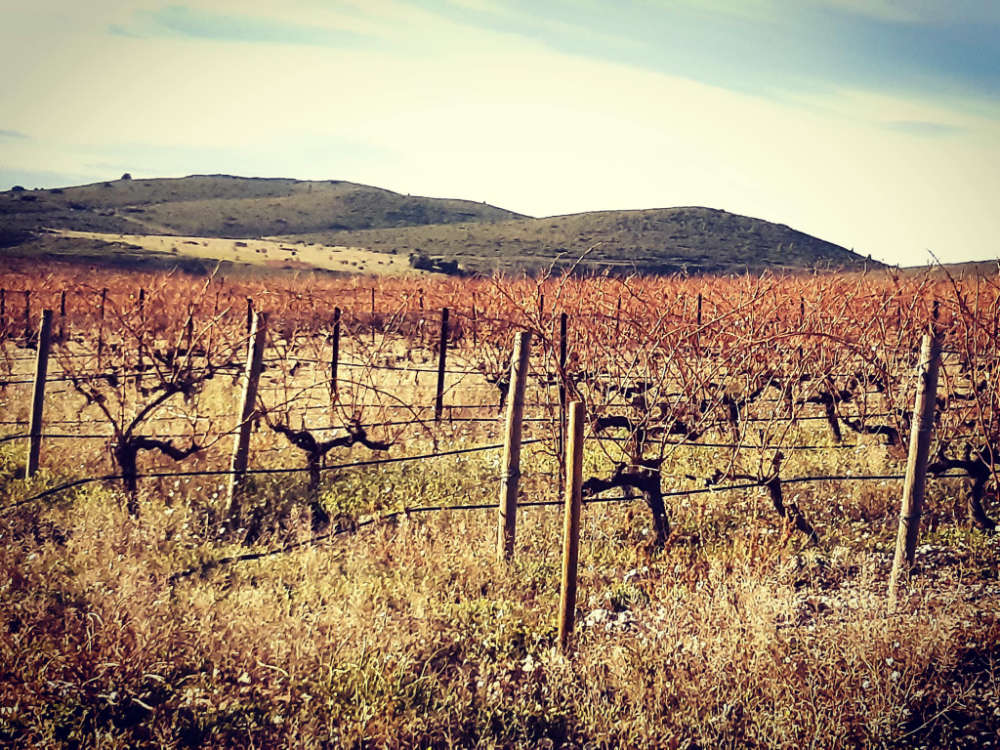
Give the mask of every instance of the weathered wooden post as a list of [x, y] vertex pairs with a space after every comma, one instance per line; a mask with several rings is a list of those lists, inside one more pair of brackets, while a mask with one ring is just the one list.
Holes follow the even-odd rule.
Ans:
[[30, 478], [35, 474], [38, 468], [41, 444], [45, 387], [50, 346], [52, 319], [53, 314], [51, 310], [43, 310], [39, 333], [29, 426], [30, 442], [25, 475]]
[[32, 334], [30, 317], [31, 313], [30, 305], [31, 291], [29, 290], [24, 290], [23, 294], [24, 302], [24, 335], [25, 339], [30, 341]]
[[61, 341], [65, 340], [66, 295], [65, 289], [60, 292], [59, 328], [58, 339]]
[[103, 335], [104, 331], [105, 307], [106, 307], [107, 289], [103, 288], [100, 294], [99, 319], [98, 330], [97, 355], [97, 366], [99, 370], [102, 365], [102, 357], [104, 345], [104, 339]]
[[701, 356], [700, 340], [702, 320], [703, 296], [701, 292], [698, 292], [696, 300], [696, 324], [694, 341], [695, 345], [695, 352], [697, 356]]
[[530, 353], [531, 332], [519, 332], [515, 338], [511, 364], [510, 388], [508, 394], [504, 449], [500, 482], [500, 495], [498, 537], [498, 561], [508, 561], [513, 558], [516, 529], [516, 517], [518, 488], [520, 473], [520, 455], [525, 386]]
[[375, 293], [375, 289], [373, 286], [371, 289], [371, 331], [372, 343], [374, 347], [376, 340], [376, 316]]
[[142, 390], [142, 382], [144, 367], [143, 355], [144, 351], [143, 345], [145, 336], [145, 315], [144, 311], [145, 295], [145, 289], [140, 287], [138, 297], [138, 336], [137, 359], [137, 370], [135, 376], [134, 383], [136, 391]]
[[[558, 456], [560, 461], [564, 460], [565, 454], [566, 407], [567, 391], [565, 381], [566, 374], [565, 370], [567, 357], [567, 333], [568, 315], [564, 312], [560, 314], [559, 325], [559, 418], [558, 441]], [[563, 474], [559, 471], [559, 489], [563, 488]]]
[[899, 580], [904, 566], [913, 565], [925, 490], [927, 468], [936, 402], [936, 394], [941, 348], [940, 334], [936, 331], [932, 334], [925, 334], [922, 340], [918, 373], [919, 379], [912, 421], [910, 440], [894, 559], [890, 580], [889, 593], [889, 608], [895, 608]]
[[441, 314], [441, 322], [439, 342], [438, 361], [438, 367], [435, 402], [435, 421], [440, 421], [443, 408], [443, 395], [444, 391], [448, 330], [449, 312], [448, 308], [443, 308]]
[[573, 401], [569, 407], [569, 419], [568, 442], [565, 469], [566, 484], [564, 493], [565, 505], [563, 559], [558, 628], [560, 646], [563, 651], [567, 651], [574, 624], [576, 602], [580, 520], [582, 501], [582, 477], [584, 406], [581, 401]]
[[340, 342], [341, 320], [341, 311], [339, 307], [334, 307], [331, 364], [331, 405], [337, 402], [338, 390], [337, 382], [338, 376]]
[[249, 441], [253, 422], [256, 412], [257, 388], [261, 371], [266, 333], [266, 314], [256, 312], [252, 325], [239, 416], [239, 421], [235, 437], [231, 465], [231, 472], [226, 512], [226, 516], [230, 526], [235, 528], [238, 524], [240, 513], [240, 495], [248, 465]]
[[424, 294], [423, 288], [418, 288], [419, 320], [419, 342], [421, 347], [423, 347], [425, 343], [425, 334], [426, 324], [424, 316], [425, 309]]
[[478, 319], [476, 295], [474, 292], [472, 296], [471, 312], [473, 345], [478, 347]]

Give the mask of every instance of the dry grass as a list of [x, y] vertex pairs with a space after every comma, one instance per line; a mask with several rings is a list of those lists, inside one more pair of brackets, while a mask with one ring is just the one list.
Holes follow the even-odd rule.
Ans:
[[[635, 506], [588, 506], [584, 513], [579, 623], [572, 656], [554, 650], [561, 518], [553, 508], [521, 511], [516, 562], [507, 570], [494, 565], [495, 519], [490, 511], [412, 515], [288, 553], [216, 567], [171, 583], [170, 575], [204, 561], [248, 551], [219, 534], [213, 485], [181, 480], [146, 492], [141, 519], [128, 518], [111, 488], [91, 487], [52, 505], [2, 517], [1, 738], [22, 746], [442, 746], [852, 747], [877, 745], [986, 747], [996, 737], [998, 703], [997, 540], [958, 529], [938, 496], [932, 505], [941, 510], [900, 613], [887, 617], [885, 592], [896, 487], [861, 484], [808, 485], [801, 499], [829, 540], [821, 549], [802, 549], [756, 492], [677, 502], [671, 514], [678, 533], [663, 553], [646, 552], [648, 513]], [[494, 501], [496, 458], [487, 454], [331, 477], [323, 487], [324, 503], [354, 517], [445, 498]], [[283, 478], [261, 483], [258, 492], [279, 517], [258, 550], [309, 537], [301, 479]], [[32, 490], [10, 478], [17, 453], [5, 453], [3, 503]], [[552, 495], [543, 477], [536, 476], [532, 496]], [[535, 471], [550, 468], [541, 455], [528, 463]]]
[[133, 248], [139, 248], [155, 253], [218, 261], [227, 261], [233, 264], [283, 269], [347, 271], [389, 276], [404, 275], [418, 276], [427, 273], [410, 267], [406, 256], [375, 252], [355, 247], [331, 246], [302, 242], [290, 242], [273, 239], [250, 239], [243, 241], [211, 237], [139, 234], [115, 234], [59, 230], [55, 234], [60, 237], [109, 243], [122, 242]]

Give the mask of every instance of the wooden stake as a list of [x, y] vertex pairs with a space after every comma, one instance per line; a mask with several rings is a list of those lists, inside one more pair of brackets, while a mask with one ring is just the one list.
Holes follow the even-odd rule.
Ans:
[[251, 332], [253, 323], [253, 315], [254, 311], [252, 298], [248, 296], [246, 299], [247, 304], [246, 317], [246, 330], [249, 334]]
[[936, 394], [941, 348], [940, 334], [936, 332], [932, 335], [926, 333], [922, 340], [918, 375], [920, 379], [915, 401], [894, 560], [890, 578], [889, 595], [890, 610], [895, 607], [899, 580], [904, 564], [908, 567], [913, 565], [924, 496], [928, 458], [936, 405]]
[[138, 313], [139, 321], [138, 338], [137, 361], [137, 371], [135, 377], [134, 383], [136, 391], [141, 391], [144, 366], [143, 357], [144, 350], [143, 347], [144, 336], [146, 332], [145, 325], [145, 316], [144, 312], [145, 292], [145, 288], [140, 288], [138, 298]]
[[582, 475], [584, 412], [584, 404], [578, 400], [569, 404], [569, 422], [567, 454], [565, 465], [566, 488], [564, 493], [565, 501], [565, 511], [562, 577], [558, 627], [560, 645], [563, 651], [567, 651], [574, 624], [576, 604], [579, 543], [579, 531], [582, 500]]
[[518, 487], [520, 472], [520, 454], [525, 385], [529, 361], [531, 332], [518, 332], [515, 339], [511, 365], [511, 371], [505, 432], [505, 441], [502, 465], [504, 470], [501, 476], [498, 534], [498, 561], [508, 561], [513, 558], [516, 529], [516, 518]]
[[472, 322], [472, 337], [474, 346], [478, 346], [478, 318], [476, 300], [476, 294], [472, 293], [472, 300], [471, 314]]
[[448, 329], [449, 312], [448, 308], [443, 308], [441, 314], [441, 323], [439, 344], [438, 368], [435, 403], [435, 421], [440, 421], [443, 408], [443, 398], [445, 379], [446, 355], [447, 351]]
[[30, 313], [30, 298], [31, 294], [30, 290], [26, 290], [23, 292], [24, 298], [24, 330], [25, 339], [30, 340], [31, 336]]
[[102, 357], [104, 344], [103, 335], [103, 327], [105, 316], [105, 311], [107, 292], [105, 287], [101, 292], [100, 297], [99, 320], [97, 355], [97, 366], [100, 370], [102, 363]]
[[[567, 354], [567, 329], [568, 317], [564, 311], [560, 314], [559, 327], [559, 339], [560, 343], [559, 354], [559, 419], [558, 442], [558, 456], [560, 461], [564, 460], [565, 452], [566, 404], [567, 393], [565, 382], [565, 373]], [[560, 472], [559, 489], [563, 490], [562, 474]]]
[[238, 426], [234, 441], [226, 516], [232, 528], [239, 524], [240, 509], [239, 498], [248, 465], [248, 456], [250, 435], [256, 413], [257, 388], [261, 371], [265, 340], [266, 314], [258, 312], [254, 317], [251, 330], [247, 362], [244, 377], [244, 385], [240, 408]]
[[338, 376], [340, 340], [341, 320], [341, 311], [339, 307], [335, 307], [333, 319], [334, 322], [333, 333], [331, 363], [331, 393], [332, 403], [336, 403], [338, 392], [337, 380]]
[[59, 331], [58, 338], [62, 342], [65, 338], [65, 328], [66, 306], [66, 293], [63, 289], [60, 293]]
[[32, 403], [29, 426], [30, 443], [26, 467], [26, 477], [31, 477], [37, 472], [40, 454], [45, 386], [50, 345], [52, 321], [53, 314], [51, 310], [43, 310], [39, 333], [35, 373], [33, 386]]

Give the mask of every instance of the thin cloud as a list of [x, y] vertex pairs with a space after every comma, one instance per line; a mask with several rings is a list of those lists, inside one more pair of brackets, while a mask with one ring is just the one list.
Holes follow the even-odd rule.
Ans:
[[921, 121], [908, 121], [904, 120], [885, 123], [885, 127], [891, 130], [911, 135], [925, 137], [943, 137], [950, 136], [965, 132], [965, 129], [957, 126], [944, 123]]
[[111, 25], [108, 32], [119, 36], [138, 37], [149, 35], [158, 36], [173, 36], [212, 41], [276, 44], [305, 46], [342, 47], [356, 44], [361, 38], [357, 33], [343, 29], [285, 22], [262, 16], [243, 14], [225, 14], [209, 12], [181, 5], [170, 5], [158, 10], [138, 13], [138, 23], [131, 26]]
[[966, 0], [967, 12], [946, 20], [925, 10], [926, 3], [912, 0], [897, 6], [885, 0], [869, 7], [857, 0], [816, 0], [793, 4], [762, 0], [749, 5], [728, 0], [678, 0], [670, 4], [635, 0], [622, 0], [614, 5], [558, 2], [541, 4], [528, 0], [512, 0], [499, 11], [490, 3], [461, 0], [422, 0], [421, 4], [447, 17], [489, 30], [520, 35], [561, 52], [612, 61], [751, 94], [769, 96], [815, 91], [833, 92], [844, 87], [940, 96], [954, 94], [993, 100], [1000, 92], [1000, 50], [995, 41], [1000, 29], [992, 12], [973, 13], [976, 3]]
[[24, 140], [30, 137], [28, 135], [22, 132], [14, 130], [8, 130], [0, 129], [0, 138], [7, 139]]
[[112, 24], [108, 26], [108, 32], [113, 35], [128, 38], [137, 39], [144, 38], [144, 36], [119, 24]]

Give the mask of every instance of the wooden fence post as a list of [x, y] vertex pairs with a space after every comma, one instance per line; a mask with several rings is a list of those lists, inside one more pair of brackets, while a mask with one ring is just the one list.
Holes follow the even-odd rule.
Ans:
[[248, 334], [251, 332], [253, 324], [253, 314], [254, 314], [252, 297], [248, 296], [246, 299], [247, 304], [246, 315], [246, 330]]
[[440, 421], [443, 408], [443, 396], [445, 380], [446, 355], [447, 351], [448, 330], [449, 312], [448, 308], [443, 308], [441, 314], [441, 322], [438, 359], [438, 368], [435, 403], [435, 421]]
[[[567, 393], [565, 382], [565, 372], [567, 356], [567, 330], [568, 316], [565, 312], [560, 314], [559, 325], [559, 375], [560, 379], [559, 386], [559, 419], [558, 442], [558, 453], [559, 461], [563, 461], [565, 456], [565, 448]], [[563, 474], [559, 471], [559, 489], [563, 490]]]
[[333, 331], [331, 362], [331, 394], [332, 404], [337, 402], [338, 388], [337, 384], [339, 360], [341, 321], [341, 311], [339, 307], [335, 307], [333, 319], [334, 324]]
[[569, 407], [569, 420], [568, 441], [565, 468], [566, 485], [564, 493], [565, 503], [563, 561], [558, 628], [560, 646], [563, 651], [567, 651], [574, 624], [576, 602], [580, 520], [582, 501], [582, 477], [584, 406], [581, 401], [573, 401]]
[[922, 341], [918, 372], [919, 380], [915, 401], [894, 560], [890, 578], [889, 595], [890, 609], [895, 607], [899, 577], [904, 566], [913, 566], [926, 481], [927, 465], [936, 404], [936, 394], [941, 347], [940, 334], [936, 331], [932, 334], [925, 334]]
[[478, 346], [478, 316], [477, 309], [476, 294], [472, 293], [471, 316], [472, 338], [474, 346]]
[[37, 472], [40, 454], [45, 386], [49, 353], [53, 312], [46, 309], [42, 314], [39, 334], [29, 427], [30, 442], [25, 474], [27, 478], [32, 476]]
[[516, 529], [516, 516], [518, 489], [520, 473], [520, 454], [525, 385], [530, 353], [531, 332], [518, 332], [515, 339], [511, 365], [511, 375], [507, 406], [508, 406], [505, 429], [505, 440], [501, 474], [498, 534], [498, 561], [508, 561], [513, 558]]
[[143, 343], [145, 331], [145, 289], [140, 287], [138, 297], [138, 332], [137, 365], [134, 383], [136, 391], [141, 391], [144, 367], [143, 354]]
[[700, 338], [702, 322], [703, 294], [699, 292], [696, 299], [696, 318], [695, 341], [695, 347], [696, 355], [700, 357], [701, 355]]
[[97, 367], [101, 370], [102, 362], [102, 357], [104, 345], [104, 340], [103, 336], [104, 328], [105, 310], [107, 294], [107, 289], [103, 288], [100, 294], [99, 319], [98, 330], [97, 355]]
[[420, 312], [418, 334], [419, 332], [419, 342], [421, 347], [423, 347], [425, 342], [425, 324], [424, 313], [425, 309], [424, 294], [423, 288], [418, 288], [418, 294], [419, 310]]
[[253, 419], [256, 413], [257, 388], [261, 371], [266, 333], [266, 314], [258, 312], [254, 317], [251, 331], [237, 431], [235, 437], [231, 465], [231, 472], [226, 512], [227, 521], [234, 528], [238, 523], [240, 512], [239, 498], [248, 464], [249, 443]]
[[58, 340], [61, 341], [65, 340], [66, 295], [65, 289], [60, 292], [59, 330], [58, 335]]
[[32, 334], [30, 318], [30, 303], [31, 291], [26, 289], [23, 293], [24, 297], [24, 335], [25, 339], [30, 341]]

